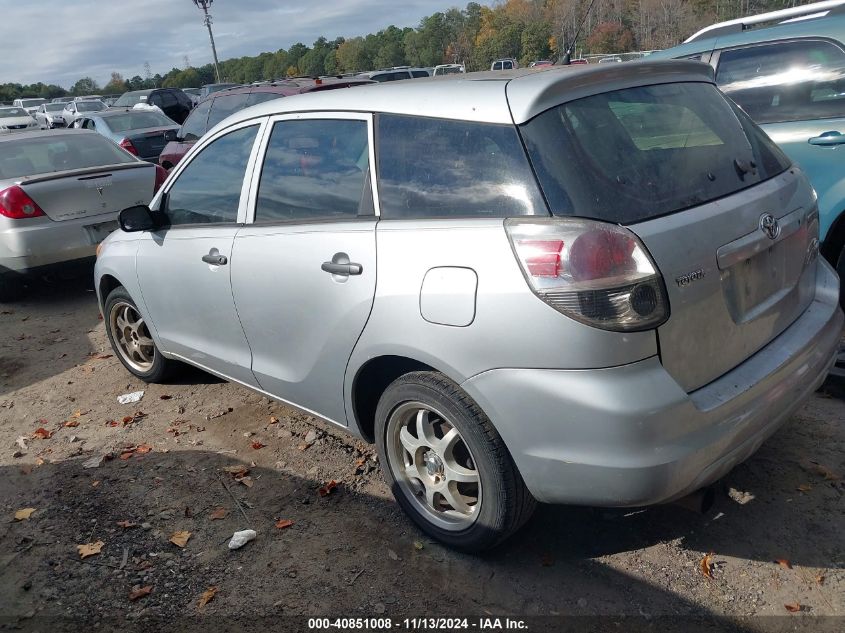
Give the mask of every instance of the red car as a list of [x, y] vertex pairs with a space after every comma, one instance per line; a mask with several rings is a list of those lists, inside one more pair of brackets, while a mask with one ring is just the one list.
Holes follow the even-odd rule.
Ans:
[[293, 78], [288, 80], [240, 86], [215, 92], [197, 104], [179, 130], [171, 132], [167, 137], [169, 141], [159, 157], [159, 164], [168, 170], [177, 164], [199, 138], [218, 123], [233, 113], [265, 101], [310, 92], [351, 87], [376, 83], [367, 79], [355, 78]]

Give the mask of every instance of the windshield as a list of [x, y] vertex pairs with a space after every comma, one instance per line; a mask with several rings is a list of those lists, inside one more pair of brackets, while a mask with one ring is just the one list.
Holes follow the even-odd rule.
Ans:
[[87, 112], [100, 111], [106, 109], [106, 105], [101, 102], [97, 101], [87, 101], [83, 102], [77, 102], [77, 110], [80, 112]]
[[178, 124], [164, 115], [154, 111], [147, 111], [139, 110], [111, 116], [104, 116], [103, 118], [109, 128], [113, 132], [123, 132], [127, 130], [149, 128], [174, 126]]
[[139, 103], [147, 101], [148, 93], [145, 92], [125, 93], [114, 103], [114, 107], [131, 107]]
[[136, 162], [135, 158], [104, 137], [94, 133], [52, 136], [26, 137], [2, 143], [3, 154], [0, 163], [0, 179], [18, 178], [24, 176], [76, 169]]
[[2, 108], [0, 111], [0, 118], [12, 118], [29, 116], [28, 112], [21, 108]]
[[62, 111], [66, 105], [63, 103], [51, 103], [45, 105], [45, 110], [49, 112]]
[[22, 107], [26, 108], [39, 106], [47, 101], [44, 99], [22, 99], [21, 102]]
[[622, 224], [638, 222], [706, 203], [752, 186], [785, 170], [790, 163], [771, 142], [710, 83], [676, 83], [627, 89], [592, 96], [561, 105], [545, 112], [521, 127], [528, 152], [553, 214], [586, 217]]

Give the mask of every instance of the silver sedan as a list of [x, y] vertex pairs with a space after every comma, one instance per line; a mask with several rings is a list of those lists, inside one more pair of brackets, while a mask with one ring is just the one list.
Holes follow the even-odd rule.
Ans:
[[62, 117], [66, 126], [69, 127], [78, 117], [88, 113], [92, 113], [108, 109], [102, 101], [95, 100], [89, 101], [77, 101], [66, 103], [62, 113]]
[[0, 136], [0, 301], [12, 300], [21, 294], [26, 275], [43, 272], [54, 266], [94, 257], [96, 245], [117, 227], [117, 212], [128, 205], [143, 203], [150, 199], [161, 180], [163, 169], [139, 160], [103, 137], [87, 131], [63, 130], [55, 132], [35, 131], [30, 134]]
[[40, 105], [34, 116], [41, 129], [50, 129], [60, 127], [67, 127], [62, 114], [66, 104], [64, 103], [48, 103]]

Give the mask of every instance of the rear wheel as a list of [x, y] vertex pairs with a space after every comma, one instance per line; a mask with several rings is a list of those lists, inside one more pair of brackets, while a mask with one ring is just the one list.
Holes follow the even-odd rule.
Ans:
[[390, 385], [380, 399], [376, 413], [376, 440], [385, 475], [398, 503], [414, 522], [434, 538], [452, 547], [466, 551], [481, 551], [495, 546], [519, 529], [530, 517], [536, 504], [524, 484], [502, 440], [484, 413], [459, 386], [441, 374], [434, 372], [414, 372], [401, 377]]
[[111, 291], [105, 302], [105, 319], [108, 338], [115, 353], [125, 367], [133, 374], [146, 382], [155, 383], [165, 381], [172, 373], [178, 363], [162, 356], [151, 336], [148, 328], [134, 301], [124, 287], [120, 286]]

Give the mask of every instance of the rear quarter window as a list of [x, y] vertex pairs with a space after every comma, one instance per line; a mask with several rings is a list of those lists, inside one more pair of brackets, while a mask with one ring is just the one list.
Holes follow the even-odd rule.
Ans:
[[551, 210], [556, 215], [587, 217], [622, 224], [635, 223], [709, 202], [754, 185], [783, 171], [789, 164], [778, 149], [710, 83], [679, 83], [634, 88], [601, 94], [563, 104], [536, 117], [521, 128], [528, 152]]
[[379, 197], [382, 218], [508, 217], [548, 213], [540, 195], [515, 127], [503, 125], [396, 115], [380, 114], [377, 119]]

